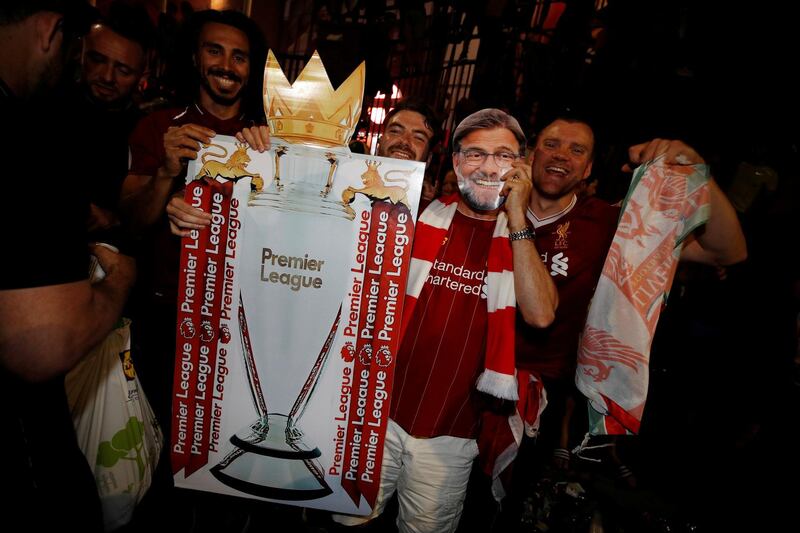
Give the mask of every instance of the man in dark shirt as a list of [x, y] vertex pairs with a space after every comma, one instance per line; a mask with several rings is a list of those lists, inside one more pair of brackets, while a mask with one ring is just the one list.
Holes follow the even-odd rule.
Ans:
[[[1, 505], [4, 524], [23, 524], [28, 531], [102, 531], [102, 518], [94, 478], [77, 442], [64, 391], [64, 374], [108, 334], [118, 319], [134, 275], [133, 260], [103, 248], [93, 250], [106, 274], [105, 280], [91, 285], [87, 279], [88, 255], [85, 227], [88, 205], [78, 189], [70, 186], [65, 177], [79, 150], [66, 133], [57, 131], [60, 116], [46, 104], [52, 88], [58, 83], [78, 36], [87, 30], [93, 13], [85, 2], [62, 0], [38, 1], [17, 0], [0, 3], [0, 112], [5, 124], [0, 141], [11, 156], [3, 163], [6, 180], [4, 194], [9, 204], [26, 202], [23, 210], [9, 209], [1, 234], [8, 253], [0, 274], [0, 398], [6, 413], [0, 446], [0, 454], [4, 459], [3, 479], [6, 490]], [[52, 125], [50, 144], [32, 143], [45, 123]], [[37, 159], [27, 155], [32, 149], [39, 150]]]
[[[573, 406], [577, 415], [584, 414], [583, 397], [574, 386], [579, 336], [583, 330], [589, 308], [608, 250], [616, 231], [620, 209], [592, 196], [579, 197], [580, 185], [591, 175], [595, 145], [595, 134], [587, 122], [571, 117], [560, 117], [544, 127], [537, 137], [532, 157], [532, 187], [527, 212], [528, 219], [535, 229], [537, 246], [543, 261], [558, 290], [560, 305], [549, 328], [533, 329], [518, 320], [516, 330], [516, 359], [518, 368], [534, 373], [543, 382], [547, 395], [547, 407], [541, 415], [538, 437], [523, 436], [513, 473], [511, 491], [503, 506], [504, 520], [515, 521], [525, 489], [548, 462], [565, 469], [570, 459], [569, 447], [578, 443], [583, 433], [568, 435]], [[747, 255], [744, 238], [732, 207], [713, 179], [709, 179], [711, 217], [707, 223], [687, 238], [680, 259], [722, 266], [742, 261]], [[655, 140], [629, 148], [629, 161], [636, 166], [662, 156], [667, 164], [682, 165], [704, 163], [698, 153], [680, 141]], [[586, 423], [581, 417], [581, 424], [571, 424], [584, 430]]]
[[[561, 303], [552, 326], [541, 330], [530, 328], [517, 321], [517, 366], [533, 372], [543, 379], [550, 406], [543, 415], [541, 443], [556, 446], [564, 404], [564, 396], [573, 392], [579, 335], [582, 331], [589, 305], [609, 247], [616, 231], [619, 208], [594, 197], [578, 198], [579, 185], [591, 175], [595, 139], [591, 127], [583, 121], [568, 117], [556, 119], [538, 134], [533, 156], [533, 186], [527, 214], [530, 222], [536, 229], [537, 241], [542, 258], [558, 289]], [[682, 251], [681, 259], [720, 266], [742, 261], [747, 253], [740, 227], [730, 204], [715, 183], [711, 180], [711, 218], [706, 225], [688, 238]], [[632, 163], [639, 164], [663, 154], [669, 164], [687, 164], [704, 162], [695, 151], [681, 142], [657, 139], [631, 148], [629, 156]]]
[[81, 58], [81, 80], [65, 98], [65, 107], [74, 118], [72, 122], [84, 136], [83, 141], [92, 154], [92, 164], [82, 168], [82, 182], [86, 186], [91, 204], [89, 226], [92, 236], [103, 241], [114, 240], [113, 230], [119, 226], [118, 206], [121, 184], [128, 172], [129, 161], [128, 138], [135, 125], [143, 116], [134, 100], [140, 84], [147, 74], [147, 54], [152, 45], [155, 30], [144, 8], [116, 2], [110, 6], [107, 16], [92, 25], [84, 40]]

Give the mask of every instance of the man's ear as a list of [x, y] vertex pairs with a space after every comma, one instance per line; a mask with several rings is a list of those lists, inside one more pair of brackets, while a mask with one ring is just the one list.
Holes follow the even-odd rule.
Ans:
[[46, 11], [40, 11], [32, 16], [32, 22], [35, 26], [36, 36], [36, 44], [42, 52], [50, 52], [53, 47], [60, 48], [63, 40], [63, 16], [57, 13]]
[[147, 82], [149, 78], [149, 69], [145, 68], [139, 78], [137, 83], [136, 88], [142, 94], [146, 88]]
[[593, 163], [593, 161], [591, 161], [587, 166], [582, 177], [582, 179], [584, 179], [588, 178], [591, 174]]

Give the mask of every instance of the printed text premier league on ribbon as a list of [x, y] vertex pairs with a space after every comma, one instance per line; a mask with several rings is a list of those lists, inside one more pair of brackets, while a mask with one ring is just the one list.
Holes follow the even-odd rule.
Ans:
[[[347, 324], [343, 331], [343, 336], [364, 341], [376, 340], [390, 342], [399, 324], [397, 313], [397, 302], [401, 287], [401, 281], [388, 280], [388, 287], [383, 296], [386, 307], [381, 326], [376, 332], [375, 328], [378, 316], [378, 301], [380, 294], [380, 275], [399, 278], [403, 273], [403, 262], [410, 242], [408, 213], [400, 212], [397, 216], [393, 243], [387, 243], [393, 248], [388, 263], [384, 263], [390, 219], [390, 214], [383, 209], [377, 215], [377, 225], [371, 257], [371, 263], [365, 268], [370, 242], [371, 212], [365, 211], [361, 212], [355, 259], [355, 265], [351, 270], [354, 274], [348, 298]], [[368, 406], [368, 384], [371, 369], [357, 365], [355, 369], [345, 366], [342, 371], [340, 400], [336, 417], [337, 429], [334, 438], [334, 449], [333, 460], [328, 470], [329, 475], [342, 476], [346, 445], [351, 453], [348, 464], [344, 466], [344, 479], [355, 480], [361, 457], [361, 447], [366, 446], [366, 460], [363, 466], [362, 481], [374, 481], [376, 446], [380, 442], [378, 429], [382, 424], [388, 394], [385, 383], [388, 374], [381, 369], [374, 373], [375, 389], [372, 399], [372, 405]], [[349, 423], [352, 437], [347, 444], [347, 413], [351, 398], [356, 402]], [[360, 428], [365, 425], [370, 426], [370, 434], [365, 439]], [[354, 369], [357, 373], [356, 393], [353, 398], [353, 375]], [[365, 288], [362, 279], [365, 269], [369, 279], [369, 286]], [[362, 302], [366, 302], [366, 315], [362, 317]], [[359, 330], [359, 317], [364, 318], [363, 327]]]
[[[401, 322], [402, 303], [414, 226], [408, 208], [379, 202], [359, 213], [348, 285], [342, 307], [342, 355], [354, 363], [341, 368], [339, 401], [332, 422], [333, 447], [326, 474], [340, 478], [343, 487], [357, 505], [361, 494], [370, 502], [374, 501], [382, 455], [382, 440], [387, 420], [388, 401], [393, 377], [393, 355], [397, 348]], [[173, 421], [174, 439], [172, 450], [175, 471], [185, 468], [186, 477], [206, 464], [209, 452], [220, 453], [222, 402], [228, 362], [227, 338], [220, 339], [214, 332], [228, 330], [233, 317], [237, 241], [241, 227], [238, 202], [224, 186], [196, 184], [187, 189], [187, 201], [213, 214], [210, 226], [203, 231], [192, 231], [184, 243], [179, 327], [178, 370], [175, 381], [175, 417]], [[261, 248], [259, 282], [284, 285], [289, 293], [322, 288], [327, 261], [312, 253], [298, 254], [267, 243]]]
[[[233, 285], [234, 267], [228, 262], [236, 259], [236, 241], [241, 224], [238, 217], [239, 201], [233, 197], [230, 201], [227, 226], [223, 212], [223, 194], [214, 191], [211, 201], [212, 222], [207, 231], [207, 238], [201, 258], [193, 254], [191, 250], [199, 250], [202, 232], [193, 229], [184, 245], [186, 256], [185, 285], [180, 304], [180, 312], [191, 315], [197, 308], [195, 300], [198, 290], [196, 286], [197, 272], [202, 259], [206, 259], [204, 283], [200, 293], [203, 302], [199, 307], [199, 315], [210, 318], [215, 312], [215, 297], [218, 266], [213, 256], [219, 256], [220, 249], [224, 250], [226, 263], [223, 278], [223, 289], [219, 317], [224, 320], [230, 320], [233, 303]], [[205, 430], [204, 425], [207, 387], [206, 380], [211, 373], [210, 346], [201, 346], [198, 354], [196, 382], [194, 388], [193, 414], [187, 402], [193, 374], [192, 343], [184, 341], [181, 352], [179, 386], [175, 393], [179, 403], [176, 410], [177, 428], [177, 438], [173, 446], [173, 453], [184, 454], [187, 437], [191, 434], [190, 454], [202, 456]], [[216, 362], [216, 382], [212, 391], [214, 401], [212, 409], [210, 451], [219, 451], [224, 382], [227, 375], [227, 351], [220, 346]], [[191, 205], [201, 208], [204, 189], [198, 182], [191, 190]], [[223, 228], [227, 229], [227, 240], [221, 237]], [[192, 422], [191, 433], [189, 429], [190, 418]]]

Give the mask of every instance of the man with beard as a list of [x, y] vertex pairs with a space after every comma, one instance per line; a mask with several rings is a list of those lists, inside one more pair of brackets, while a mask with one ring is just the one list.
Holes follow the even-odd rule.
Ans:
[[384, 131], [380, 138], [378, 148], [378, 155], [384, 157], [413, 160], [423, 162], [428, 162], [431, 148], [437, 144], [440, 127], [438, 119], [428, 105], [420, 101], [412, 99], [407, 99], [400, 102], [390, 110], [386, 117]]
[[163, 219], [164, 209], [171, 194], [183, 187], [187, 161], [196, 157], [202, 143], [208, 143], [215, 134], [233, 135], [262, 117], [259, 103], [245, 97], [260, 89], [258, 84], [249, 85], [251, 65], [259, 69], [265, 58], [265, 44], [259, 29], [251, 19], [236, 11], [219, 11], [209, 10], [195, 14], [190, 21], [189, 37], [194, 47], [191, 59], [196, 80], [194, 100], [185, 107], [162, 110], [149, 115], [139, 123], [130, 138], [131, 168], [123, 184], [121, 198], [123, 209], [135, 228], [145, 230]]
[[116, 240], [115, 229], [119, 227], [118, 207], [121, 184], [128, 172], [128, 137], [142, 116], [133, 99], [140, 83], [146, 76], [147, 54], [153, 42], [155, 30], [144, 8], [116, 2], [111, 5], [107, 16], [93, 25], [84, 40], [81, 61], [81, 81], [67, 96], [63, 103], [73, 117], [73, 124], [80, 128], [84, 142], [92, 154], [92, 164], [83, 167], [82, 180], [87, 188], [91, 205], [89, 228], [94, 238], [105, 241]]
[[389, 420], [384, 449], [380, 488], [372, 515], [367, 517], [335, 516], [334, 520], [345, 525], [360, 525], [380, 515], [394, 492], [398, 492], [399, 512], [396, 524], [401, 532], [454, 531], [459, 522], [471, 468], [478, 451], [476, 440], [479, 414], [489, 394], [502, 399], [516, 399], [517, 387], [514, 377], [514, 333], [515, 305], [530, 327], [546, 327], [552, 321], [558, 298], [553, 284], [539, 257], [525, 213], [531, 188], [530, 169], [521, 159], [526, 142], [517, 120], [498, 109], [483, 109], [463, 119], [453, 135], [453, 163], [460, 191], [432, 202], [421, 214], [417, 226], [404, 310], [401, 345], [397, 358]]
[[[577, 403], [574, 413], [584, 419], [583, 396], [574, 388], [579, 336], [583, 329], [591, 300], [617, 227], [620, 209], [594, 196], [579, 197], [580, 186], [591, 175], [595, 143], [594, 133], [588, 124], [576, 118], [558, 118], [543, 128], [538, 136], [532, 156], [532, 185], [527, 211], [528, 220], [535, 229], [537, 246], [545, 266], [558, 289], [560, 303], [552, 324], [546, 328], [531, 328], [518, 319], [516, 330], [516, 358], [518, 367], [531, 372], [542, 380], [547, 396], [547, 407], [542, 414], [539, 436], [535, 439], [524, 436], [514, 472], [510, 505], [504, 503], [504, 510], [517, 510], [522, 491], [549, 460], [562, 469], [568, 464], [570, 442], [566, 431], [571, 403]], [[721, 266], [743, 261], [746, 257], [746, 244], [733, 208], [714, 181], [709, 180], [711, 216], [707, 223], [686, 240], [680, 259]], [[664, 156], [666, 164], [703, 164], [702, 158], [690, 147], [681, 142], [657, 139], [630, 148], [629, 161], [636, 165]], [[572, 423], [577, 427], [586, 428], [586, 423]]]
[[194, 73], [193, 99], [187, 106], [156, 111], [140, 121], [130, 137], [131, 164], [129, 172], [123, 183], [120, 203], [123, 217], [142, 240], [139, 260], [141, 281], [134, 293], [132, 336], [135, 364], [143, 385], [169, 443], [171, 423], [171, 396], [174, 359], [176, 312], [180, 242], [171, 237], [165, 207], [170, 196], [184, 188], [187, 161], [196, 158], [202, 143], [209, 143], [216, 134], [233, 135], [261, 118], [260, 96], [260, 83], [251, 83], [251, 68], [258, 69], [264, 64], [266, 47], [261, 32], [253, 21], [239, 11], [208, 11], [196, 13], [188, 23], [188, 39], [192, 47], [190, 60]]
[[[133, 260], [100, 247], [93, 251], [106, 273], [105, 279], [92, 285], [87, 279], [89, 260], [85, 227], [88, 204], [78, 188], [70, 186], [65, 172], [74, 162], [78, 149], [67, 132], [59, 130], [63, 117], [48, 104], [80, 36], [86, 32], [95, 14], [85, 2], [74, 0], [8, 0], [0, 3], [0, 113], [4, 121], [1, 144], [9, 155], [3, 165], [7, 178], [3, 193], [10, 207], [1, 235], [8, 252], [0, 276], [0, 403], [5, 407], [0, 452], [4, 460], [2, 518], [5, 528], [32, 531], [102, 531], [102, 518], [95, 480], [78, 445], [64, 389], [64, 375], [110, 332], [119, 317], [135, 272]], [[45, 145], [31, 141], [39, 136], [45, 123], [56, 141]], [[15, 202], [29, 204], [14, 210]]]

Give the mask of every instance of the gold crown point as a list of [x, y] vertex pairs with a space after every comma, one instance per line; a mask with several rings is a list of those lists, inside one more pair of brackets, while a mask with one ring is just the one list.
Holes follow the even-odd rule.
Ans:
[[314, 52], [293, 85], [289, 83], [273, 52], [269, 49], [264, 76], [264, 107], [271, 131], [287, 142], [306, 144], [323, 147], [346, 146], [357, 125], [361, 110], [365, 79], [365, 63], [361, 63], [338, 88], [334, 90], [318, 52]]

